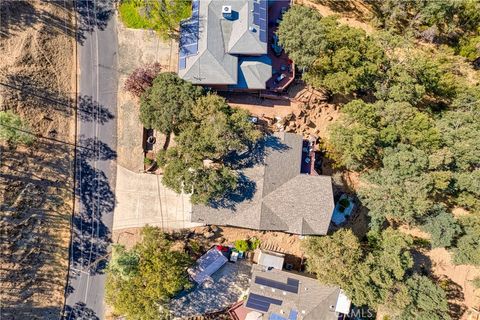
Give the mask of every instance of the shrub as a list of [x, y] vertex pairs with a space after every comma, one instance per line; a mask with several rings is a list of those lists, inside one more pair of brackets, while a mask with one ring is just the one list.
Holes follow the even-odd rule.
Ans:
[[475, 277], [472, 281], [471, 281], [473, 285], [476, 289], [480, 289], [480, 276]]
[[125, 26], [129, 28], [144, 29], [153, 28], [154, 25], [144, 16], [141, 15], [139, 9], [136, 4], [132, 1], [122, 1], [119, 7], [119, 14], [121, 19]]
[[140, 0], [123, 0], [119, 7], [119, 12], [120, 18], [126, 27], [141, 29], [152, 29], [156, 31], [161, 38], [166, 39], [175, 37], [178, 34], [180, 21], [181, 21], [191, 16], [191, 1], [187, 0], [150, 1]]
[[30, 129], [28, 125], [17, 115], [11, 111], [0, 111], [0, 140], [6, 141], [10, 143], [18, 143], [31, 144], [33, 141], [33, 135], [29, 133]]
[[250, 247], [248, 241], [244, 240], [238, 240], [236, 241], [235, 242], [235, 248], [239, 251], [244, 252], [248, 251]]
[[158, 75], [161, 71], [161, 65], [158, 63], [152, 63], [136, 69], [130, 74], [125, 83], [124, 89], [133, 95], [137, 97], [141, 97], [144, 92], [149, 88], [152, 87], [153, 81]]
[[144, 164], [148, 166], [152, 164], [153, 162], [153, 160], [149, 158], [145, 157], [144, 160]]
[[254, 250], [258, 248], [259, 248], [259, 247], [261, 243], [259, 239], [255, 237], [254, 237], [249, 240], [250, 248], [250, 250]]

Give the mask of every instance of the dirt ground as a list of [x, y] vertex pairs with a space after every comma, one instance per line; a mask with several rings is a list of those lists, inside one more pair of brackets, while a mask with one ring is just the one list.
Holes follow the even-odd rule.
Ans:
[[132, 171], [136, 172], [143, 171], [144, 167], [144, 157], [142, 143], [143, 127], [140, 122], [139, 117], [139, 105], [138, 98], [134, 97], [129, 93], [124, 90], [124, 84], [128, 76], [137, 68], [148, 64], [159, 63], [162, 67], [162, 71], [176, 71], [178, 58], [178, 46], [174, 40], [166, 42], [161, 40], [154, 31], [128, 28], [119, 23], [118, 28], [119, 52], [119, 80], [117, 100], [118, 109], [117, 130], [118, 141], [117, 148], [118, 157], [117, 158], [118, 164]]
[[31, 133], [37, 136], [31, 146], [12, 146], [0, 142], [0, 238], [0, 295], [2, 319], [58, 319], [63, 304], [65, 285], [68, 267], [68, 251], [73, 195], [73, 167], [75, 68], [75, 35], [72, 2], [12, 1], [0, 1], [0, 111], [12, 110], [31, 126]]
[[[213, 226], [211, 227], [198, 227], [186, 229], [175, 236], [178, 239], [191, 239], [199, 243], [205, 250], [214, 245], [220, 244], [227, 245], [233, 245], [236, 240], [243, 240], [253, 238], [259, 239], [261, 243], [260, 248], [284, 253], [286, 256], [286, 262], [291, 263], [299, 269], [304, 256], [304, 252], [301, 246], [301, 240], [299, 236], [280, 232], [268, 232], [224, 226], [218, 227]], [[130, 229], [114, 230], [112, 238], [114, 242], [124, 245], [128, 248], [130, 248], [141, 239], [141, 228], [128, 228]]]
[[369, 22], [374, 16], [373, 11], [369, 4], [361, 0], [294, 0], [294, 4], [302, 4], [316, 9], [322, 16], [339, 15], [338, 21], [343, 24], [363, 29], [367, 33], [374, 33], [374, 27]]

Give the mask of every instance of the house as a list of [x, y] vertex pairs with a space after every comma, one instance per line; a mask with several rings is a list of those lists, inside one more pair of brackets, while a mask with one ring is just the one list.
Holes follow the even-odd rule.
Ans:
[[224, 203], [192, 206], [192, 222], [208, 224], [235, 226], [259, 230], [279, 231], [302, 235], [325, 235], [329, 228], [334, 205], [331, 177], [314, 174], [302, 173], [302, 162], [311, 158], [305, 158], [304, 143], [302, 136], [292, 133], [279, 132], [266, 137], [254, 157], [261, 158], [250, 166], [239, 170], [241, 181], [237, 191], [225, 197]]
[[196, 84], [220, 88], [253, 89], [266, 89], [266, 83], [272, 76], [272, 62], [268, 55], [268, 0], [192, 0], [192, 16], [187, 20], [182, 22], [180, 30], [178, 74], [181, 78]]
[[252, 278], [250, 284], [250, 291], [247, 300], [243, 306], [255, 315], [262, 314], [256, 319], [283, 320], [336, 320], [349, 313], [351, 303], [344, 293], [339, 287], [322, 285], [316, 279], [295, 273], [274, 269], [270, 269], [260, 265], [254, 265], [252, 268]]

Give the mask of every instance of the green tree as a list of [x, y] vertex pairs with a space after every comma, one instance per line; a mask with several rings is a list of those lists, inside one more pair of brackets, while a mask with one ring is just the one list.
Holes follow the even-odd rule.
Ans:
[[431, 1], [421, 1], [409, 0], [403, 1], [387, 0], [382, 2], [374, 1], [370, 1], [376, 12], [376, 20], [380, 27], [386, 28], [399, 33], [406, 33], [409, 29], [414, 31], [417, 36], [429, 41], [442, 41], [449, 40], [450, 42], [458, 40], [459, 35], [472, 33], [477, 28], [480, 21], [480, 4], [474, 0], [453, 0]]
[[434, 121], [425, 113], [420, 111], [406, 102], [384, 101], [378, 101], [374, 103], [367, 103], [361, 100], [354, 100], [343, 106], [341, 119], [329, 127], [329, 136], [327, 144], [327, 149], [332, 158], [339, 164], [353, 170], [359, 170], [374, 166], [379, 162], [384, 148], [395, 147], [399, 144], [406, 144], [411, 145], [419, 149], [431, 152], [440, 147], [441, 134]]
[[379, 137], [378, 122], [380, 121], [378, 105], [366, 103], [361, 100], [354, 100], [342, 107], [342, 114], [340, 120], [334, 123], [328, 127], [329, 137], [327, 144], [327, 149], [331, 157], [340, 165], [352, 170], [360, 170], [371, 165], [378, 160], [377, 144]]
[[356, 268], [362, 258], [363, 253], [358, 239], [351, 230], [345, 229], [341, 229], [330, 236], [312, 237], [308, 237], [304, 240], [303, 245], [307, 258], [307, 270], [316, 274], [317, 279], [322, 283], [336, 285], [340, 285], [344, 290], [352, 284], [352, 268]]
[[133, 250], [127, 251], [124, 246], [120, 245], [112, 245], [112, 257], [108, 267], [110, 272], [114, 274], [118, 275], [125, 279], [138, 275], [139, 263], [140, 258], [137, 252]]
[[457, 241], [456, 246], [453, 250], [453, 259], [454, 263], [459, 264], [469, 264], [480, 265], [480, 219], [478, 215], [473, 215], [467, 216], [459, 220], [463, 230], [462, 234]]
[[411, 223], [426, 214], [433, 204], [431, 195], [434, 191], [435, 185], [432, 176], [426, 172], [429, 166], [427, 153], [407, 145], [399, 145], [396, 149], [389, 148], [385, 150], [385, 154], [383, 158], [383, 167], [377, 170], [372, 171], [362, 176], [365, 186], [360, 189], [359, 192], [362, 202], [369, 210], [369, 214], [372, 219], [372, 224], [378, 228], [386, 219], [401, 222]]
[[453, 76], [454, 66], [448, 52], [439, 51], [434, 54], [424, 51], [418, 49], [413, 41], [408, 39], [397, 40], [393, 35], [393, 40], [386, 36], [376, 38], [378, 42], [383, 45], [388, 45], [389, 41], [393, 42], [388, 61], [385, 65], [383, 72], [376, 82], [375, 87], [376, 90], [375, 95], [378, 99], [385, 100], [392, 100], [398, 102], [407, 102], [413, 105], [423, 102], [429, 102], [433, 98], [437, 100], [445, 100], [453, 98], [458, 87], [460, 87], [458, 77]]
[[315, 87], [324, 88], [333, 93], [341, 93], [346, 94], [354, 91], [371, 89], [379, 71], [385, 60], [384, 52], [363, 30], [339, 24], [335, 17], [322, 17], [313, 9], [300, 6], [295, 6], [285, 14], [278, 31], [279, 41], [287, 53], [300, 67], [305, 68], [304, 79]]
[[406, 320], [414, 319], [423, 320], [448, 320], [451, 318], [448, 314], [448, 303], [445, 291], [427, 277], [415, 274], [406, 282], [411, 300], [402, 313], [400, 318]]
[[172, 244], [158, 228], [146, 226], [142, 231], [142, 241], [137, 243], [130, 251], [118, 246], [114, 248], [112, 259], [107, 269], [106, 300], [114, 309], [115, 313], [124, 315], [130, 319], [146, 320], [155, 319], [169, 319], [168, 311], [165, 307], [170, 298], [183, 289], [191, 286], [186, 270], [192, 262], [188, 255], [172, 249]]
[[360, 272], [354, 273], [355, 283], [357, 284], [354, 288], [352, 297], [355, 297], [357, 304], [362, 305], [375, 306], [388, 303], [391, 310], [396, 311], [403, 308], [406, 297], [398, 292], [403, 290], [402, 286], [407, 270], [413, 266], [413, 261], [409, 249], [412, 244], [412, 238], [390, 228], [380, 232], [370, 232], [368, 236], [368, 245], [366, 251], [366, 256], [362, 264], [359, 268]]
[[450, 247], [450, 246], [455, 238], [461, 231], [460, 227], [454, 218], [451, 213], [447, 212], [444, 206], [440, 205], [435, 205], [430, 211], [423, 225], [422, 224], [422, 229], [427, 232], [431, 235], [431, 239], [432, 247]]
[[381, 145], [395, 147], [398, 143], [407, 144], [426, 151], [431, 151], [439, 147], [440, 134], [433, 120], [426, 114], [419, 111], [408, 103], [404, 102], [395, 102], [389, 101], [385, 102], [379, 101], [381, 113], [380, 118], [380, 135]]
[[178, 134], [181, 130], [181, 126], [186, 122], [191, 120], [191, 112], [197, 98], [203, 94], [201, 88], [181, 79], [175, 73], [160, 73], [153, 81], [152, 87], [147, 89], [141, 98], [140, 113], [140, 119], [144, 126], [148, 128], [153, 128], [165, 134], [173, 133]]
[[344, 289], [355, 305], [366, 305], [376, 308], [379, 304], [388, 303], [391, 309], [400, 309], [405, 302], [409, 302], [408, 297], [404, 294], [406, 290], [402, 285], [406, 270], [412, 267], [413, 262], [408, 250], [412, 242], [410, 238], [392, 229], [388, 229], [380, 233], [370, 234], [368, 242], [362, 245], [354, 234], [349, 230], [342, 229], [336, 232], [331, 236], [319, 237], [309, 237], [303, 243], [307, 257], [307, 270], [314, 272], [321, 283], [337, 285]]
[[284, 14], [277, 31], [280, 43], [289, 56], [296, 64], [299, 68], [309, 68], [318, 59], [324, 40], [324, 31], [320, 22], [322, 18], [318, 11], [299, 5], [295, 5]]
[[163, 184], [177, 192], [185, 191], [192, 194], [191, 199], [193, 203], [206, 203], [210, 201], [220, 199], [226, 192], [236, 189], [238, 177], [236, 173], [224, 159], [233, 152], [242, 152], [252, 146], [262, 135], [249, 120], [249, 114], [243, 110], [231, 108], [222, 97], [213, 94], [209, 94], [198, 99], [190, 112], [191, 116], [190, 120], [184, 124], [180, 133], [176, 138], [176, 146], [169, 148], [166, 153], [161, 153], [157, 163], [164, 168]]
[[17, 115], [11, 111], [0, 111], [0, 140], [6, 141], [13, 144], [17, 143], [30, 144], [35, 140], [33, 135], [29, 133], [31, 130], [29, 126]]
[[154, 1], [132, 0], [122, 0], [119, 6], [119, 14], [122, 21], [127, 27], [134, 28], [153, 29], [164, 39], [174, 38], [174, 37], [178, 36], [180, 20], [187, 19], [191, 14], [191, 0], [166, 0]]

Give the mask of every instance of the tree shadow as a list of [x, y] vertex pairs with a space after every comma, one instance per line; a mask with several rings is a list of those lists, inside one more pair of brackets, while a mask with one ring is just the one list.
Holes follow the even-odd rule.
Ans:
[[84, 159], [92, 161], [92, 160], [99, 161], [103, 161], [112, 160], [116, 159], [117, 155], [116, 151], [112, 150], [106, 143], [97, 139], [90, 138], [86, 138], [80, 137], [78, 145], [79, 149], [78, 151], [80, 156]]
[[51, 90], [51, 86], [44, 85], [39, 83], [35, 83], [31, 78], [25, 75], [17, 74], [10, 74], [6, 76], [4, 81], [0, 81], [0, 85], [7, 89], [4, 98], [9, 102], [20, 101], [31, 104], [31, 108], [38, 108], [42, 113], [52, 109], [59, 112], [59, 114], [65, 117], [73, 116], [74, 110], [72, 100], [64, 93]]
[[104, 222], [104, 216], [112, 213], [115, 205], [115, 199], [114, 194], [107, 176], [104, 172], [91, 163], [93, 162], [111, 160], [116, 158], [116, 152], [109, 148], [105, 143], [91, 138], [87, 139], [79, 138], [83, 147], [78, 149], [77, 160], [77, 183], [75, 191], [76, 195], [79, 200], [79, 206], [76, 211], [73, 218], [73, 232], [71, 248], [71, 263], [75, 269], [86, 269], [91, 274], [103, 273], [101, 261], [106, 259], [108, 252], [108, 248], [111, 242], [111, 232]]
[[461, 319], [463, 314], [466, 312], [467, 308], [463, 303], [465, 299], [462, 286], [458, 284], [446, 276], [440, 276], [436, 281], [445, 291], [447, 296], [448, 304], [448, 313], [452, 319]]
[[252, 199], [257, 189], [255, 181], [252, 180], [248, 177], [242, 172], [240, 172], [238, 177], [237, 186], [235, 189], [229, 192], [221, 198], [213, 200], [208, 205], [213, 208], [227, 208], [231, 210], [235, 211], [238, 204], [244, 201]]
[[11, 34], [24, 29], [33, 25], [37, 20], [36, 11], [32, 3], [25, 1], [5, 0], [0, 2], [0, 39], [6, 38], [10, 36]]
[[76, 38], [79, 43], [83, 44], [86, 38], [86, 33], [92, 33], [95, 29], [99, 30], [103, 30], [107, 27], [108, 23], [114, 12], [114, 6], [117, 0], [105, 0], [101, 1], [89, 0], [80, 0], [76, 2], [75, 10], [77, 14], [77, 29]]
[[[113, 15], [115, 4], [118, 0], [101, 0], [103, 1], [91, 0], [63, 1], [48, 1], [49, 5], [55, 6], [57, 10], [54, 14], [51, 11], [40, 6], [37, 7], [28, 1], [9, 0], [0, 1], [0, 22], [0, 38], [5, 38], [23, 30], [34, 27], [35, 24], [41, 23], [46, 32], [55, 35], [62, 34], [70, 37], [74, 37], [78, 43], [83, 44], [86, 39], [86, 34], [98, 30], [104, 30]], [[72, 15], [76, 15], [76, 21], [73, 19]]]
[[[69, 154], [73, 155], [73, 146], [56, 141], [47, 140], [36, 143], [34, 147], [28, 149], [0, 146], [1, 161], [0, 166], [0, 186], [9, 186], [6, 189], [2, 188], [2, 203], [0, 207], [1, 220], [0, 225], [1, 260], [4, 267], [2, 273], [2, 283], [7, 289], [2, 292], [2, 314], [7, 318], [11, 311], [19, 319], [41, 318], [46, 319], [57, 318], [61, 308], [40, 308], [35, 305], [39, 298], [49, 299], [52, 293], [65, 286], [66, 268], [61, 258], [68, 254], [63, 248], [65, 232], [69, 229], [73, 183], [73, 168], [69, 160]], [[62, 158], [58, 159], [57, 154], [63, 154]]]
[[209, 206], [213, 208], [226, 208], [235, 211], [237, 205], [245, 201], [252, 199], [257, 191], [256, 181], [260, 178], [256, 177], [261, 171], [261, 167], [265, 165], [265, 160], [267, 156], [274, 152], [283, 152], [291, 148], [282, 142], [279, 138], [273, 135], [268, 135], [242, 153], [233, 152], [225, 158], [224, 163], [231, 168], [237, 171], [238, 175], [237, 187], [226, 194], [221, 198], [210, 201]]
[[77, 110], [79, 118], [83, 121], [92, 122], [96, 122], [100, 124], [104, 124], [113, 119], [114, 119], [114, 115], [105, 107], [101, 105], [96, 101], [95, 101], [89, 96], [79, 96], [77, 103]]
[[[348, 0], [324, 0], [320, 1], [316, 0], [315, 2], [318, 2], [328, 7], [333, 11], [337, 13], [340, 13], [345, 16], [356, 19], [362, 22], [368, 22], [369, 18], [372, 18], [367, 15], [361, 10], [359, 10], [359, 5], [356, 1]], [[370, 4], [370, 1], [362, 4]], [[373, 7], [372, 10], [376, 10]]]
[[431, 275], [432, 263], [431, 259], [420, 250], [414, 249], [411, 252], [414, 264], [413, 266], [413, 270], [418, 273], [425, 276], [429, 276]]
[[87, 307], [85, 303], [81, 302], [77, 302], [73, 307], [66, 305], [64, 313], [62, 319], [66, 319], [71, 320], [75, 319], [88, 320], [100, 320], [100, 319], [93, 310]]

